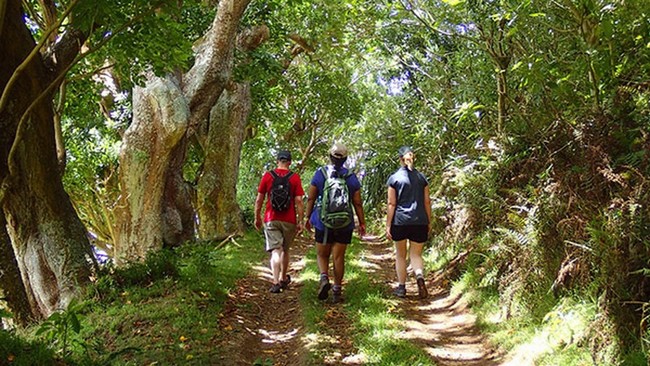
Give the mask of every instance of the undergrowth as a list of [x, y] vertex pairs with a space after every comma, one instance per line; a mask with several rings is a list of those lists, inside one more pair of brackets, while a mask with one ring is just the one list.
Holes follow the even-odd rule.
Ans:
[[94, 285], [90, 288], [84, 301], [69, 307], [65, 312], [57, 313], [41, 324], [21, 332], [18, 336], [0, 330], [0, 364], [10, 359], [10, 365], [99, 365], [110, 364], [129, 365], [218, 364], [223, 355], [214, 346], [216, 340], [223, 336], [219, 325], [219, 316], [224, 301], [237, 280], [247, 274], [252, 263], [257, 263], [266, 256], [261, 247], [259, 233], [252, 232], [217, 248], [217, 243], [186, 244], [173, 250], [164, 250], [150, 255], [145, 262], [122, 268], [106, 267]]

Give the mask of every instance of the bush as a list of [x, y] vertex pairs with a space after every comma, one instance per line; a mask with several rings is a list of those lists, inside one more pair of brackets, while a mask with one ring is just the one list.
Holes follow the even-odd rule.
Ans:
[[47, 365], [59, 365], [60, 363], [56, 358], [53, 351], [43, 344], [35, 341], [27, 341], [18, 337], [14, 333], [3, 330], [0, 330], [0, 364], [4, 365], [9, 364], [13, 366], [23, 366], [32, 365], [36, 366]]

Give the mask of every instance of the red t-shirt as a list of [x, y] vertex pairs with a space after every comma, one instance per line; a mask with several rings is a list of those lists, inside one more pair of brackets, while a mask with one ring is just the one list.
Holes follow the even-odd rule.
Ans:
[[[264, 222], [275, 221], [281, 221], [288, 222], [293, 224], [297, 224], [296, 217], [295, 204], [294, 200], [296, 196], [304, 196], [304, 192], [299, 175], [295, 172], [289, 179], [291, 194], [291, 200], [288, 209], [282, 212], [277, 212], [272, 209], [270, 197], [270, 191], [274, 177], [268, 172], [266, 172], [261, 179], [258, 189], [258, 193], [264, 194], [266, 197], [266, 208], [264, 218]], [[284, 176], [289, 173], [289, 170], [277, 168], [275, 171], [279, 176]]]

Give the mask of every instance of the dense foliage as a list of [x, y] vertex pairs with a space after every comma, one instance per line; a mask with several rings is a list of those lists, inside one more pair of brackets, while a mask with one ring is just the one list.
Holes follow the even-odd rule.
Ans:
[[[496, 297], [502, 303], [502, 319], [527, 318], [540, 324], [551, 310], [571, 297], [589, 299], [595, 306], [587, 348], [596, 364], [617, 364], [650, 348], [650, 335], [647, 326], [650, 292], [650, 196], [648, 188], [650, 166], [650, 2], [643, 0], [482, 1], [478, 0], [346, 0], [326, 1], [254, 1], [248, 8], [243, 27], [266, 23], [271, 38], [247, 58], [240, 54], [235, 78], [252, 82], [253, 108], [241, 157], [237, 200], [249, 218], [260, 173], [272, 167], [275, 150], [289, 147], [306, 187], [311, 172], [325, 162], [326, 148], [334, 141], [343, 141], [354, 151], [349, 162], [363, 177], [363, 200], [378, 233], [382, 231], [386, 179], [397, 166], [396, 149], [405, 144], [415, 147], [418, 168], [428, 176], [434, 196], [435, 229], [434, 248], [454, 254], [470, 251], [465, 269], [474, 286]], [[81, 217], [99, 244], [110, 242], [113, 209], [118, 193], [114, 175], [121, 136], [131, 120], [130, 94], [146, 70], [161, 74], [185, 69], [191, 62], [191, 44], [203, 35], [213, 14], [208, 2], [184, 2], [182, 8], [162, 4], [149, 18], [141, 14], [149, 3], [134, 2], [130, 8], [101, 3], [77, 8], [79, 20], [103, 19], [102, 27], [89, 40], [96, 44], [117, 29], [113, 42], [80, 62], [70, 75], [62, 116], [69, 162], [63, 179]], [[203, 158], [200, 151], [190, 150], [185, 178], [195, 182]]]
[[[647, 185], [649, 173], [648, 109], [649, 5], [642, 1], [535, 2], [531, 1], [444, 1], [422, 2], [403, 0], [366, 6], [362, 19], [375, 18], [377, 27], [358, 43], [365, 53], [347, 60], [352, 88], [364, 109], [360, 120], [342, 120], [339, 129], [329, 129], [325, 142], [340, 138], [360, 152], [352, 164], [364, 173], [364, 202], [369, 212], [382, 219], [386, 178], [397, 165], [396, 149], [405, 143], [416, 147], [419, 168], [429, 176], [435, 196], [437, 247], [472, 251], [467, 270], [478, 274], [475, 285], [497, 295], [504, 305], [503, 318], [526, 317], [538, 323], [565, 295], [591, 299], [599, 308], [590, 327], [607, 331], [594, 333], [587, 347], [597, 362], [614, 363], [643, 346], [649, 337], [644, 330], [648, 292], [647, 267], [650, 257], [648, 238], [650, 234]], [[248, 142], [243, 165], [256, 161], [255, 176], [262, 161], [272, 165], [272, 148], [288, 143], [300, 153], [302, 144], [294, 134], [288, 140], [283, 135], [260, 129], [262, 136]], [[251, 205], [254, 177], [241, 187], [242, 205]], [[319, 100], [319, 111], [327, 110]]]
[[385, 58], [394, 62], [380, 72], [390, 98], [375, 99], [379, 106], [367, 110], [365, 142], [372, 158], [368, 163], [380, 175], [367, 177], [368, 198], [380, 200], [386, 162], [399, 144], [413, 144], [419, 151], [419, 163], [435, 185], [444, 189], [436, 204], [438, 245], [474, 252], [469, 269], [478, 273], [475, 286], [496, 290], [504, 307], [504, 315], [542, 319], [560, 297], [571, 295], [597, 300], [600, 316], [594, 317], [592, 327], [606, 331], [593, 333], [589, 348], [596, 363], [615, 363], [640, 346], [647, 347], [649, 335], [645, 329], [647, 299], [650, 294], [646, 274], [650, 258], [648, 197], [649, 157], [648, 80], [650, 5], [643, 1], [513, 2], [449, 1], [418, 2], [404, 1], [391, 3], [392, 9], [383, 29]]

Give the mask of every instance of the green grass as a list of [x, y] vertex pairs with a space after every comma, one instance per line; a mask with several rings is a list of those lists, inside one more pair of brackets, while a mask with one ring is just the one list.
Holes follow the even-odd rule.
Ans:
[[362, 245], [355, 237], [346, 254], [346, 272], [344, 280], [344, 303], [332, 306], [317, 300], [316, 295], [319, 273], [315, 260], [315, 249], [310, 250], [307, 256], [307, 265], [302, 275], [305, 284], [301, 297], [308, 336], [314, 343], [310, 349], [312, 356], [312, 362], [317, 363], [327, 351], [326, 346], [327, 341], [323, 339], [325, 314], [330, 307], [337, 307], [343, 311], [351, 322], [350, 327], [354, 344], [368, 365], [435, 365], [420, 347], [398, 337], [398, 333], [402, 330], [400, 321], [402, 317], [399, 310], [398, 302], [387, 297], [383, 285], [376, 283], [360, 265]]
[[54, 352], [47, 347], [44, 343], [36, 341], [28, 341], [21, 337], [16, 336], [15, 334], [4, 330], [0, 330], [0, 365], [9, 365], [20, 366], [39, 365], [48, 366], [57, 364], [55, 358]]
[[[478, 319], [477, 323], [482, 331], [489, 335], [490, 342], [520, 360], [532, 361], [539, 366], [564, 365], [580, 366], [594, 365], [588, 343], [591, 338], [597, 311], [596, 302], [570, 297], [553, 300], [551, 295], [538, 299], [538, 308], [545, 307], [549, 310], [541, 317], [529, 312], [516, 312], [516, 316], [504, 320], [503, 302], [493, 286], [479, 286], [481, 282], [473, 271], [465, 273], [453, 286], [452, 293], [461, 293], [467, 299]], [[515, 301], [513, 308], [522, 309]]]
[[[24, 363], [15, 362], [11, 365], [39, 365], [55, 364], [57, 359], [65, 358], [65, 365], [100, 365], [104, 364], [137, 365], [157, 364], [162, 365], [202, 365], [219, 363], [220, 351], [213, 346], [222, 334], [219, 324], [219, 315], [229, 292], [235, 285], [236, 281], [247, 274], [253, 264], [257, 264], [267, 255], [263, 248], [263, 238], [256, 232], [250, 232], [243, 237], [216, 250], [216, 243], [188, 244], [172, 251], [166, 250], [151, 255], [145, 262], [120, 269], [108, 268], [91, 289], [87, 298], [81, 305], [67, 312], [79, 318], [79, 332], [55, 330], [49, 333], [52, 337], [45, 339], [35, 336], [41, 325], [23, 333], [21, 339], [31, 339], [38, 344], [12, 345], [17, 360], [19, 355], [15, 350], [34, 349]], [[62, 333], [67, 333], [69, 341], [68, 352], [63, 357], [60, 353]], [[0, 365], [7, 359], [6, 345], [13, 344], [3, 338], [0, 350]], [[0, 336], [7, 337], [6, 332], [0, 332]]]
[[86, 319], [86, 329], [89, 337], [108, 340], [108, 348], [112, 351], [128, 348], [134, 348], [140, 350], [124, 356], [121, 363], [127, 365], [158, 364], [207, 364], [214, 363], [220, 355], [213, 346], [215, 336], [220, 334], [218, 317], [228, 293], [238, 279], [246, 275], [252, 263], [257, 263], [266, 256], [257, 233], [250, 233], [235, 244], [229, 244], [215, 251], [214, 244], [198, 244], [181, 247], [175, 251], [176, 273], [149, 284], [128, 287], [121, 291], [118, 298], [103, 311], [90, 313]]

